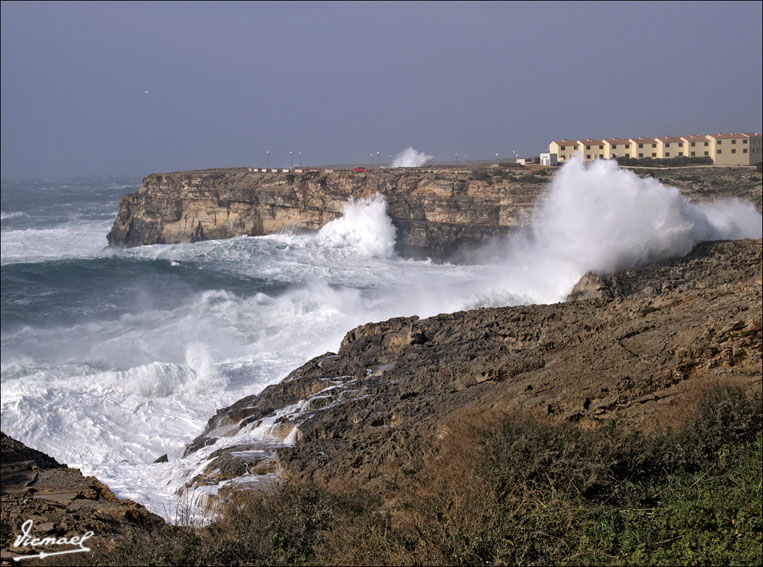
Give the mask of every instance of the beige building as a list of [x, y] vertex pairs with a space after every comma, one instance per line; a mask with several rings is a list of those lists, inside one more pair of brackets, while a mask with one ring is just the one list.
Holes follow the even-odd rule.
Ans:
[[625, 139], [621, 138], [600, 139], [556, 140], [549, 144], [549, 153], [558, 155], [558, 163], [565, 163], [578, 152], [584, 161], [592, 161], [596, 159], [612, 159], [617, 157], [667, 159], [682, 157], [695, 158], [710, 157], [714, 164], [723, 165], [754, 165], [763, 161], [763, 145], [761, 133], [718, 133], [709, 135], [689, 135], [677, 137], [670, 136], [655, 138], [642, 137]]
[[578, 141], [574, 140], [554, 140], [549, 145], [549, 153], [553, 154], [557, 154], [557, 159], [559, 163], [563, 163], [567, 161], [579, 150]]
[[579, 140], [578, 143], [581, 147], [582, 155], [585, 161], [591, 161], [595, 159], [609, 159], [609, 155], [606, 153], [607, 151], [605, 140], [601, 139], [589, 139], [583, 140]]
[[684, 141], [682, 137], [656, 137], [657, 151], [657, 159], [668, 159], [685, 156]]
[[619, 157], [632, 157], [631, 152], [631, 144], [629, 139], [619, 138], [605, 139], [605, 145], [608, 152], [607, 159], [613, 159]]
[[633, 138], [629, 139], [631, 146], [631, 157], [638, 159], [645, 158], [657, 158], [657, 140], [654, 138], [645, 138], [641, 137], [639, 138]]
[[710, 141], [708, 137], [704, 135], [691, 135], [687, 136], [682, 136], [687, 157], [712, 157], [710, 153]]
[[751, 165], [755, 165], [763, 161], [763, 136], [759, 133], [746, 133], [748, 140], [748, 148], [749, 162]]
[[749, 165], [756, 162], [751, 162], [750, 143], [750, 135], [741, 133], [719, 133], [707, 135], [710, 142], [710, 150], [714, 163], [720, 165]]

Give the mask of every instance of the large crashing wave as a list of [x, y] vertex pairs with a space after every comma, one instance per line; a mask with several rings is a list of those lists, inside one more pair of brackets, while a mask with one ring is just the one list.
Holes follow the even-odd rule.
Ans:
[[334, 248], [349, 248], [361, 255], [379, 258], [390, 258], [395, 254], [394, 250], [396, 235], [396, 230], [391, 220], [386, 213], [386, 201], [382, 195], [377, 194], [373, 197], [356, 200], [351, 197], [345, 207], [343, 216], [328, 223], [321, 228], [316, 238], [316, 242], [321, 245]]
[[642, 178], [608, 160], [596, 160], [588, 166], [575, 157], [558, 171], [534, 216], [533, 227], [528, 235], [492, 243], [477, 253], [481, 261], [499, 264], [493, 275], [503, 288], [532, 290], [545, 302], [562, 301], [582, 275], [590, 271], [602, 273], [639, 266], [664, 259], [688, 254], [696, 244], [704, 241], [761, 237], [761, 216], [751, 203], [736, 199], [724, 199], [709, 203], [692, 203], [674, 187], [666, 186], [652, 178]]

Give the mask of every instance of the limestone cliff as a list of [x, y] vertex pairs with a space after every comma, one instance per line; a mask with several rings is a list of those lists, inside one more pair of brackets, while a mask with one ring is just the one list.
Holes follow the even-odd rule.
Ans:
[[[528, 225], [535, 204], [556, 169], [535, 167], [399, 169], [382, 169], [359, 173], [351, 170], [312, 169], [290, 172], [262, 172], [249, 168], [212, 169], [148, 175], [137, 193], [125, 195], [120, 202], [118, 215], [107, 238], [110, 246], [187, 242], [269, 234], [285, 230], [316, 230], [343, 213], [345, 204], [350, 197], [363, 198], [380, 192], [387, 199], [389, 215], [397, 230], [397, 250], [403, 257], [463, 260], [471, 245]], [[761, 210], [761, 177], [753, 168], [632, 168], [637, 175], [655, 177], [662, 182], [679, 188], [683, 194], [694, 200], [709, 200], [721, 197], [735, 196], [750, 200]]]
[[316, 230], [343, 213], [345, 204], [350, 197], [361, 198], [380, 193], [387, 199], [388, 213], [397, 230], [397, 251], [405, 256], [443, 258], [511, 229], [528, 225], [534, 203], [551, 175], [551, 169], [537, 172], [509, 171], [505, 169], [461, 170], [416, 170], [394, 169], [359, 173], [348, 170], [310, 170], [287, 173], [265, 173], [244, 168], [231, 168], [148, 175], [137, 193], [123, 196], [115, 223], [107, 238], [110, 246], [187, 242], [269, 234], [284, 230]]

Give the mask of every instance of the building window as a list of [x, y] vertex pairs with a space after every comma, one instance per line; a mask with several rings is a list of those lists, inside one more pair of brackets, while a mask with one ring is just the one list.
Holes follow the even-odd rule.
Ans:
[[591, 146], [590, 145], [586, 145], [586, 150], [590, 150], [591, 148]]
[[721, 149], [717, 149], [717, 154], [721, 154]]
[[586, 154], [586, 159], [589, 160], [590, 160], [591, 157], [590, 154]]
[[736, 152], [736, 149], [732, 149], [731, 152], [733, 154], [737, 153]]
[[638, 145], [639, 149], [643, 148], [643, 144], [641, 143]]
[[721, 145], [722, 144], [722, 140], [717, 140], [717, 145]]
[[599, 145], [599, 149], [603, 149], [605, 147], [603, 145]]
[[599, 154], [599, 158], [602, 159], [604, 158], [604, 155], [603, 154]]
[[692, 151], [691, 153], [691, 157], [694, 157], [695, 156], [695, 152]]
[[643, 158], [643, 153], [639, 153], [639, 158]]
[[561, 150], [564, 151], [566, 148], [566, 146], [561, 146]]
[[706, 148], [709, 144], [709, 142], [705, 141], [704, 144], [704, 145]]
[[656, 148], [657, 146], [656, 142], [655, 144], [654, 142], [652, 145], [652, 148]]
[[743, 139], [742, 144], [745, 145], [747, 144], [747, 139]]
[[731, 142], [732, 145], [735, 145], [736, 144], [736, 140], [734, 139], [732, 139]]
[[653, 159], [654, 158], [656, 157], [656, 153], [652, 153], [651, 155]]
[[743, 151], [743, 153], [748, 153], [747, 148], [744, 148]]
[[670, 143], [668, 141], [665, 145], [666, 149], [668, 147], [670, 147]]
[[707, 152], [706, 150], [704, 153], [705, 156], [708, 156], [709, 154], [708, 150]]
[[669, 157], [670, 156], [670, 152], [665, 152], [665, 157]]
[[695, 147], [695, 142], [691, 142], [691, 147]]
[[678, 154], [679, 156], [683, 156], [683, 152], [681, 151], [679, 151]]

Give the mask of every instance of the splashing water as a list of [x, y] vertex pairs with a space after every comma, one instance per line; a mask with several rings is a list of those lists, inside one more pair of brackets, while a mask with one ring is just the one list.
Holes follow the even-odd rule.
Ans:
[[409, 147], [404, 150], [395, 156], [390, 167], [396, 168], [401, 167], [421, 167], [423, 166], [433, 159], [433, 156], [417, 151], [413, 147]]

